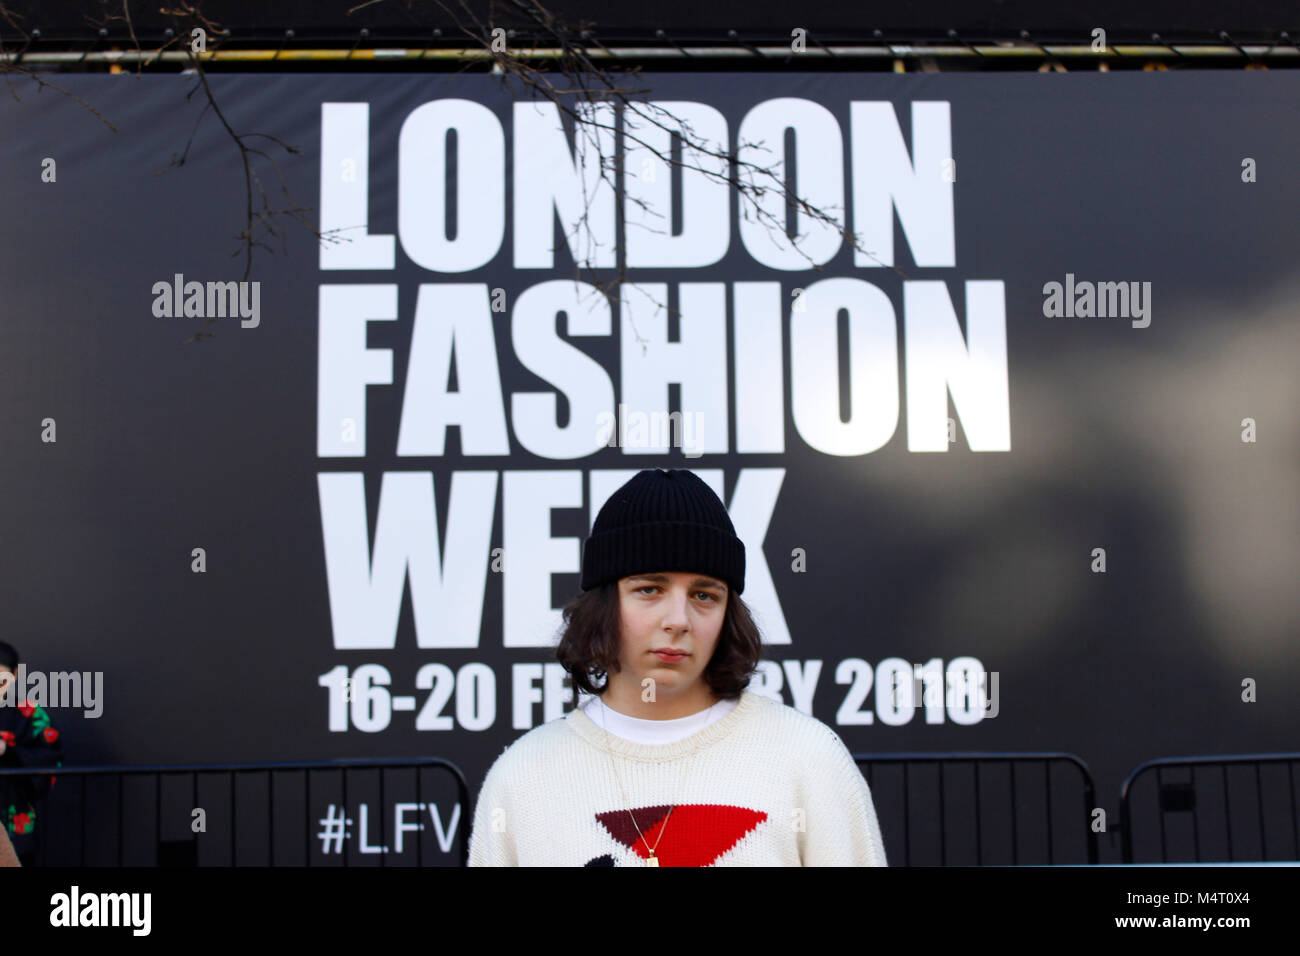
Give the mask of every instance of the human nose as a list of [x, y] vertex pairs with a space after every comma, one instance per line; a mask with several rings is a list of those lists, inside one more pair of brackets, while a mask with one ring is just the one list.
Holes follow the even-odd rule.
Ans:
[[673, 589], [668, 592], [664, 610], [664, 628], [675, 630], [685, 630], [689, 625], [687, 612], [688, 596], [684, 589]]

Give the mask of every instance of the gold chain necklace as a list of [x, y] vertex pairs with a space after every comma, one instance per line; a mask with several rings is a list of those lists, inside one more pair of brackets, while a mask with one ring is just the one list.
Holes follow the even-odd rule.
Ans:
[[[661, 843], [669, 819], [676, 806], [675, 802], [671, 804], [658, 837], [654, 846], [650, 846], [641, 832], [622, 786], [620, 777], [609, 746], [609, 736], [604, 717], [605, 704], [597, 698], [600, 707], [601, 725], [605, 736], [606, 752], [610, 759], [612, 769], [619, 787], [620, 794], [639, 837], [649, 854], [646, 866], [656, 867], [660, 865], [656, 853], [657, 847]], [[708, 718], [718, 701], [717, 700], [707, 709], [705, 720], [700, 730], [708, 725]], [[688, 760], [694, 757], [700, 749], [700, 744], [697, 740], [696, 748], [687, 756]], [[689, 765], [683, 776], [683, 780], [689, 774]], [[681, 793], [680, 784], [676, 792]], [[697, 730], [695, 734], [701, 732]]]

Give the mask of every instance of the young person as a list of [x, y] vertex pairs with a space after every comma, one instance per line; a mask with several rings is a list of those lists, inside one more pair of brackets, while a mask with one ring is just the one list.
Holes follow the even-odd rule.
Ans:
[[0, 828], [0, 867], [19, 867], [22, 865], [9, 840], [6, 832], [4, 828]]
[[[0, 767], [56, 767], [61, 765], [62, 745], [45, 709], [29, 701], [17, 699], [16, 677], [20, 655], [12, 645], [0, 641]], [[56, 779], [52, 776], [0, 776], [0, 825], [10, 836], [13, 849], [24, 866], [34, 866], [36, 851], [36, 803], [48, 794]]]
[[745, 550], [720, 499], [690, 470], [642, 470], [608, 499], [597, 517], [582, 554], [581, 595], [563, 609], [565, 629], [555, 651], [577, 691], [592, 698], [566, 715], [530, 730], [498, 756], [486, 776], [474, 813], [469, 852], [470, 866], [886, 866], [887, 861], [869, 787], [838, 734], [815, 718], [746, 689], [761, 654], [761, 637], [743, 600]]

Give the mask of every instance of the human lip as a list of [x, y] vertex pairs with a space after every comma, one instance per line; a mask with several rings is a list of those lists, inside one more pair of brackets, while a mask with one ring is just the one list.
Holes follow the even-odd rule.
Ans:
[[679, 662], [689, 655], [681, 649], [669, 647], [656, 649], [652, 652], [661, 660], [668, 662]]

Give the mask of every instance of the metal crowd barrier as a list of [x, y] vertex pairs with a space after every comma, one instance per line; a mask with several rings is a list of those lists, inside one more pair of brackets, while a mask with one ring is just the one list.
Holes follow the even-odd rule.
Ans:
[[1011, 753], [989, 752], [929, 753], [853, 754], [855, 762], [864, 767], [891, 865], [1012, 865], [1098, 862], [1098, 838], [1091, 825], [1097, 804], [1093, 779], [1087, 765], [1075, 755], [1062, 752]]
[[[458, 844], [452, 865], [466, 866], [471, 808], [465, 776], [455, 764], [439, 758], [362, 758], [316, 761], [104, 767], [0, 768], [0, 776], [56, 777], [55, 785], [35, 805], [36, 862], [38, 866], [84, 866], [356, 865], [362, 862], [387, 867], [395, 845], [404, 862], [424, 866], [427, 854], [448, 859], [450, 843]], [[427, 797], [447, 794], [449, 775], [455, 802], [448, 816]], [[440, 771], [440, 786], [423, 779], [428, 770]], [[411, 779], [391, 780], [400, 771], [409, 771]], [[89, 789], [110, 791], [88, 799]], [[176, 793], [177, 779], [190, 785]], [[432, 835], [439, 846], [425, 850]], [[249, 780], [259, 789], [250, 795]], [[390, 822], [390, 804], [397, 810]], [[372, 801], [379, 812], [368, 812]]]
[[[472, 808], [464, 774], [454, 763], [438, 758], [362, 758], [335, 761], [0, 769], [0, 776], [56, 776], [60, 781], [37, 805], [37, 865], [71, 866], [374, 865], [467, 865]], [[1097, 802], [1092, 774], [1081, 758], [1065, 752], [913, 752], [853, 755], [870, 785], [891, 865], [1000, 865], [1098, 863]], [[1300, 860], [1300, 829], [1295, 776], [1300, 753], [1165, 758], [1147, 761], [1128, 774], [1119, 793], [1123, 862], [1227, 862]], [[205, 826], [198, 833], [196, 810], [203, 810]], [[423, 779], [429, 770], [437, 771], [437, 782]]]
[[1164, 758], [1147, 761], [1130, 772], [1121, 787], [1120, 804], [1124, 862], [1271, 862], [1300, 859], [1300, 822], [1297, 818], [1295, 766], [1300, 753], [1290, 753]]

